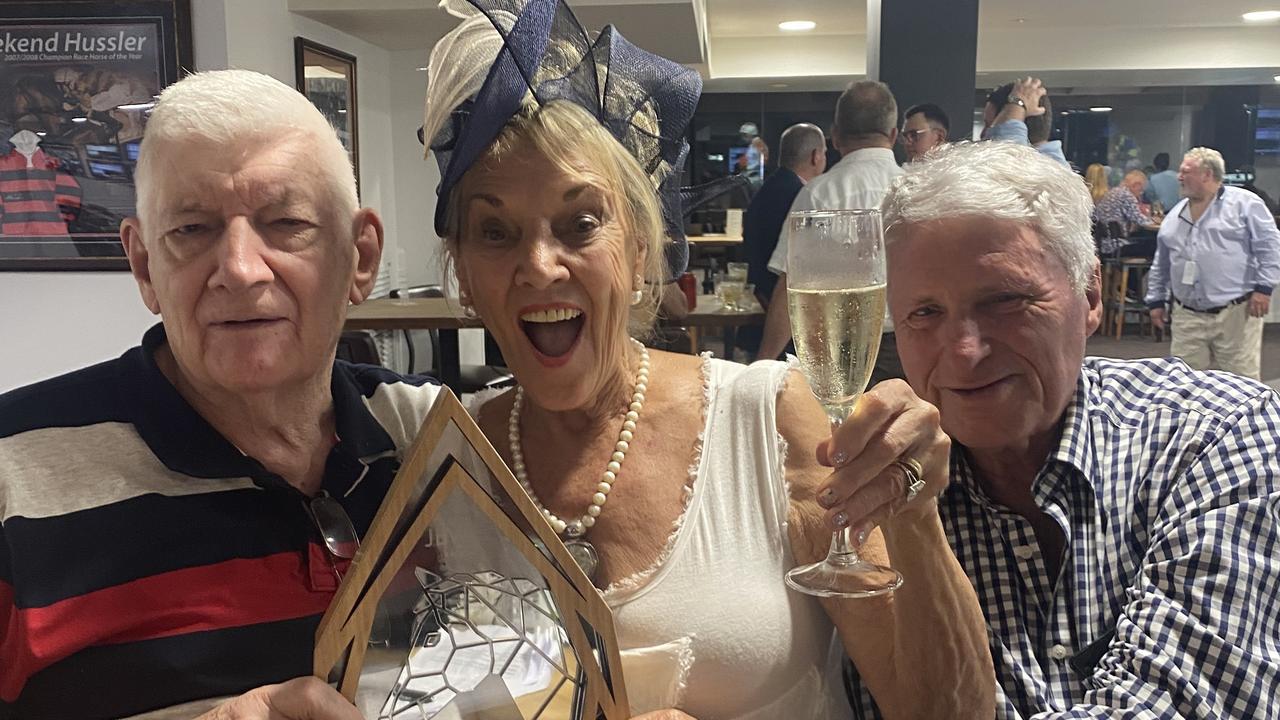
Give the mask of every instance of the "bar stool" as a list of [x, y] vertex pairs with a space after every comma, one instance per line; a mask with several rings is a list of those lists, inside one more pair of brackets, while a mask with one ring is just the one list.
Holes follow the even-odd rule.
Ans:
[[1149, 317], [1145, 303], [1139, 300], [1128, 300], [1128, 291], [1131, 286], [1139, 290], [1139, 295], [1145, 295], [1145, 282], [1147, 272], [1151, 266], [1151, 260], [1144, 258], [1117, 258], [1111, 257], [1103, 259], [1103, 276], [1104, 332], [1109, 329], [1114, 338], [1122, 338], [1127, 313], [1138, 313], [1141, 333], [1145, 336], [1151, 328]]

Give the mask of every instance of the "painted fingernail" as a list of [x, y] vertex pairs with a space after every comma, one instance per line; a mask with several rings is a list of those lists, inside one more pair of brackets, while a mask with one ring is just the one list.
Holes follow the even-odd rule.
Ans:
[[828, 509], [834, 505], [836, 501], [836, 497], [834, 491], [830, 489], [826, 489], [821, 492], [818, 497], [818, 503], [824, 508], [828, 508]]
[[849, 518], [846, 512], [840, 511], [833, 517], [832, 522], [834, 526], [841, 529], [845, 527], [849, 524]]
[[842, 450], [837, 450], [831, 457], [832, 463], [836, 466], [843, 466], [849, 459], [846, 452]]

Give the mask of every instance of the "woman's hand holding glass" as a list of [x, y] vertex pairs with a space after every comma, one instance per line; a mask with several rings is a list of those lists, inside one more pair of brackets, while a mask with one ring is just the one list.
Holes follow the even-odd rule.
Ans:
[[[827, 519], [833, 529], [848, 527], [855, 547], [862, 545], [872, 529], [897, 519], [909, 519], [936, 512], [936, 498], [948, 484], [950, 440], [942, 430], [937, 408], [916, 396], [908, 384], [900, 380], [888, 380], [877, 385], [862, 395], [846, 421], [833, 430], [833, 436], [818, 447], [818, 462], [834, 469], [831, 476], [818, 491], [818, 502], [827, 510]], [[909, 458], [919, 464], [924, 485], [911, 494], [909, 472], [900, 459]]]

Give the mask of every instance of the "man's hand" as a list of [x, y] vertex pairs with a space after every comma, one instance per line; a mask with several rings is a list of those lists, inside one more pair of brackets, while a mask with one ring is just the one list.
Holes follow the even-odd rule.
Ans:
[[1163, 308], [1156, 307], [1149, 310], [1152, 325], [1155, 329], [1164, 330], [1166, 324], [1165, 319], [1165, 312]]
[[1257, 292], [1252, 292], [1248, 301], [1248, 313], [1250, 317], [1266, 317], [1269, 313], [1271, 297], [1263, 293]]
[[1026, 103], [1025, 113], [1027, 117], [1043, 115], [1047, 110], [1041, 106], [1040, 102], [1047, 92], [1038, 78], [1028, 77], [1015, 81], [1010, 96], [1022, 99]]
[[633, 720], [695, 720], [697, 719], [681, 711], [673, 709], [664, 709], [633, 717]]
[[322, 681], [314, 677], [303, 677], [280, 684], [256, 688], [230, 700], [201, 716], [196, 720], [363, 720], [359, 712], [342, 695]]

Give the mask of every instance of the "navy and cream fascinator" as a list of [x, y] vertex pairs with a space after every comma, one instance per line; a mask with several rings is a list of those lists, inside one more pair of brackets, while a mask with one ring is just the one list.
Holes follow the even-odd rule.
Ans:
[[701, 93], [701, 79], [697, 72], [632, 45], [611, 24], [592, 39], [563, 0], [441, 0], [441, 6], [463, 21], [433, 48], [428, 69], [428, 87], [422, 135], [438, 163], [441, 179], [434, 222], [437, 234], [445, 235], [447, 201], [453, 188], [498, 137], [506, 124], [529, 100], [541, 105], [558, 100], [574, 102], [596, 118], [638, 160], [660, 197], [666, 231], [673, 242], [668, 245], [667, 259], [673, 278], [684, 271], [688, 257], [681, 206], [716, 196], [728, 188], [680, 188], [680, 176], [689, 148], [685, 134]]

